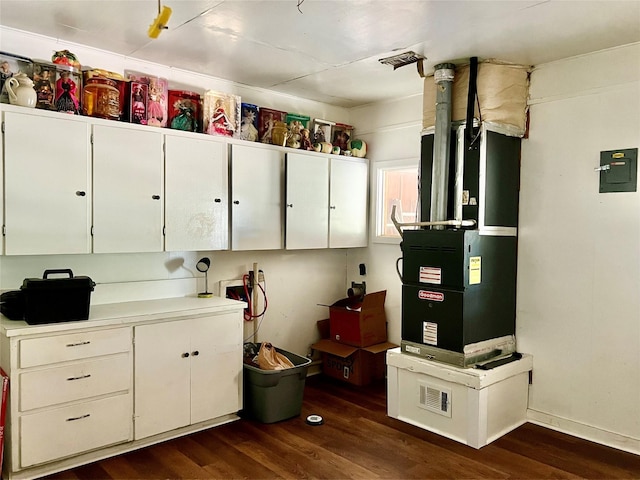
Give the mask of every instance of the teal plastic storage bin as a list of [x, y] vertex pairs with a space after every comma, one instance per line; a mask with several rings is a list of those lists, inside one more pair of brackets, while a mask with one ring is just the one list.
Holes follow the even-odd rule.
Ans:
[[276, 348], [278, 352], [284, 355], [294, 364], [293, 368], [281, 370], [264, 370], [244, 363], [244, 389], [243, 414], [263, 423], [273, 423], [291, 418], [300, 415], [302, 406], [305, 381], [310, 359]]

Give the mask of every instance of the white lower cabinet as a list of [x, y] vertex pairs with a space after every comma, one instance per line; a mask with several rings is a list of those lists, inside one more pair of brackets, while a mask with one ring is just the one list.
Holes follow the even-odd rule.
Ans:
[[227, 414], [237, 412], [241, 407], [240, 391], [242, 366], [241, 347], [241, 321], [238, 315], [230, 314], [147, 325], [135, 327], [135, 363], [136, 367], [135, 382], [135, 438], [139, 439]]
[[[18, 470], [75, 455], [102, 447], [133, 440], [132, 413], [133, 372], [132, 327], [121, 327], [64, 334], [2, 337], [3, 368], [9, 373], [11, 382], [10, 439], [9, 450], [11, 468]], [[6, 353], [10, 353], [13, 361], [5, 365]]]
[[242, 318], [243, 303], [217, 297], [206, 299], [186, 297], [182, 298], [92, 306], [88, 321], [41, 325], [28, 325], [24, 322], [11, 321], [0, 315], [0, 366], [10, 377], [3, 479], [36, 478], [179, 436], [235, 420], [242, 405]]
[[21, 416], [20, 421], [20, 466], [24, 468], [113, 444], [125, 442], [131, 439], [131, 407], [130, 394], [122, 394], [83, 403]]

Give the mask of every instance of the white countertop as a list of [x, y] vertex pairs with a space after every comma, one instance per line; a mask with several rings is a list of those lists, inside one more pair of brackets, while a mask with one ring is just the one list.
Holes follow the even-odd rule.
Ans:
[[221, 297], [201, 298], [195, 296], [183, 297], [94, 305], [90, 306], [89, 320], [43, 324], [39, 325], [30, 325], [23, 321], [14, 321], [0, 315], [0, 333], [8, 337], [23, 335], [69, 331], [84, 328], [103, 327], [105, 326], [135, 324], [161, 320], [165, 317], [169, 320], [173, 320], [198, 315], [215, 314], [227, 312], [236, 312], [245, 308], [246, 303]]

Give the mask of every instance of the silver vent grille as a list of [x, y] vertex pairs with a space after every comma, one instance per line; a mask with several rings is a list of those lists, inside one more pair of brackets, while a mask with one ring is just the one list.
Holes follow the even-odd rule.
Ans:
[[430, 384], [420, 382], [418, 383], [419, 391], [419, 407], [447, 417], [451, 417], [451, 390]]

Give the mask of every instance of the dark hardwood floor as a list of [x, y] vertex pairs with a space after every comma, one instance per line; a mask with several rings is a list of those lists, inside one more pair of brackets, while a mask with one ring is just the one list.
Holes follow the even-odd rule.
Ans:
[[[340, 479], [349, 478], [376, 479], [640, 479], [640, 457], [530, 424], [526, 424], [480, 450], [475, 449], [388, 417], [386, 413], [386, 395], [384, 381], [368, 387], [356, 387], [336, 382], [321, 376], [307, 378], [301, 417], [273, 424], [264, 424], [246, 419], [54, 475], [49, 479], [239, 479], [307, 478]], [[321, 426], [309, 426], [304, 421], [309, 413], [321, 414], [326, 422]]]

